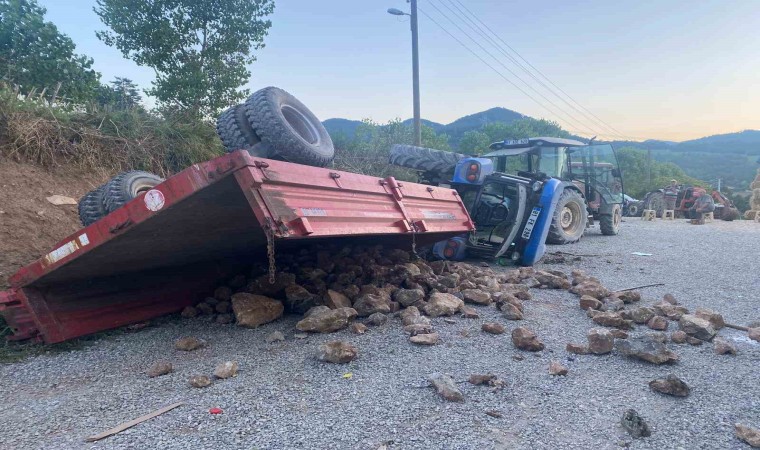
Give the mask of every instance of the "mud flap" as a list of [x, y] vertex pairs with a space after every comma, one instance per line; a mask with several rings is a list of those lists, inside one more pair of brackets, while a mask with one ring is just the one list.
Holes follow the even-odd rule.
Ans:
[[[544, 182], [544, 187], [538, 204], [533, 208], [541, 208], [537, 218], [530, 233], [529, 240], [526, 246], [520, 263], [524, 266], [531, 266], [538, 262], [544, 254], [546, 249], [545, 243], [558, 200], [563, 191], [562, 181], [552, 178]], [[528, 223], [526, 229], [530, 224], [530, 218]]]

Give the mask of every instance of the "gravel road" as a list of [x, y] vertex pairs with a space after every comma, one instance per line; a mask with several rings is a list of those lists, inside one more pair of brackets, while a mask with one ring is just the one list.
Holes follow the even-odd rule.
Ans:
[[[681, 358], [675, 366], [658, 366], [626, 359], [618, 354], [576, 356], [565, 352], [566, 342], [585, 343], [586, 332], [593, 324], [578, 307], [578, 297], [566, 292], [533, 289], [534, 300], [525, 302], [525, 321], [508, 322], [492, 307], [477, 307], [481, 319], [432, 320], [443, 341], [434, 347], [415, 347], [407, 341], [398, 318], [358, 336], [347, 331], [298, 339], [294, 338], [294, 316], [253, 330], [195, 320], [171, 319], [135, 333], [109, 335], [69, 352], [45, 354], [1, 366], [0, 449], [141, 448], [376, 449], [385, 444], [389, 449], [612, 449], [627, 446], [634, 449], [749, 449], [733, 436], [735, 421], [760, 428], [760, 345], [738, 331], [723, 329], [719, 334], [737, 343], [738, 356], [717, 356], [709, 343], [698, 347], [668, 344]], [[714, 222], [701, 227], [677, 222], [644, 222], [628, 218], [619, 237], [604, 237], [592, 229], [579, 244], [548, 249], [586, 255], [568, 264], [547, 264], [542, 267], [567, 271], [580, 267], [612, 289], [662, 282], [667, 286], [645, 289], [642, 304], [653, 303], [669, 292], [691, 311], [701, 305], [721, 312], [728, 322], [743, 324], [760, 319], [758, 262], [760, 226], [747, 222]], [[501, 390], [461, 383], [464, 403], [445, 403], [426, 385], [425, 376], [434, 372], [450, 373], [459, 382], [474, 373], [495, 373], [508, 384]], [[321, 364], [312, 357], [319, 343], [337, 339], [347, 340], [359, 348], [360, 358], [346, 365]], [[98, 443], [85, 443], [83, 438], [180, 400], [186, 405]], [[241, 369], [238, 376], [203, 389], [190, 388], [186, 382], [192, 374], [211, 374], [217, 363], [237, 359]], [[650, 391], [647, 382], [673, 372], [693, 388], [688, 398], [667, 397]], [[627, 408], [635, 408], [652, 427], [652, 437], [634, 440], [619, 425], [621, 416]], [[509, 332], [520, 324], [535, 331], [547, 349], [535, 354], [515, 350]], [[175, 352], [172, 342], [187, 334], [209, 341], [209, 347], [193, 352]], [[172, 361], [175, 373], [150, 380], [143, 372], [156, 360]], [[479, 327], [488, 320], [505, 323], [508, 333], [498, 336], [483, 334]], [[559, 360], [570, 369], [566, 377], [548, 375], [549, 361]], [[284, 333], [287, 341], [265, 344], [264, 337], [277, 329]], [[223, 415], [209, 415], [210, 407], [223, 408]], [[485, 415], [487, 409], [501, 412], [501, 419]], [[653, 256], [633, 256], [638, 250]], [[634, 335], [650, 331], [640, 326]]]

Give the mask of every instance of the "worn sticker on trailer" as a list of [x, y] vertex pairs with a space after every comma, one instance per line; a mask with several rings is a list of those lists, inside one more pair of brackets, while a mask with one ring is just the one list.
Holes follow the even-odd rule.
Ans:
[[165, 202], [165, 198], [162, 192], [156, 189], [153, 189], [145, 193], [144, 202], [147, 209], [154, 212], [158, 211], [163, 208]]
[[422, 213], [424, 218], [431, 219], [435, 219], [452, 220], [456, 218], [453, 213], [442, 211], [431, 211], [423, 210]]
[[90, 242], [86, 232], [78, 237], [79, 243], [83, 246], [85, 246], [89, 244]]
[[303, 215], [306, 216], [327, 216], [327, 213], [325, 209], [319, 208], [300, 208]]
[[76, 240], [72, 240], [47, 254], [44, 258], [46, 265], [51, 265], [68, 256], [72, 254], [79, 249], [79, 247]]
[[534, 207], [528, 219], [525, 227], [522, 233], [522, 238], [528, 240], [531, 235], [536, 222], [539, 215], [541, 211], [541, 207]]

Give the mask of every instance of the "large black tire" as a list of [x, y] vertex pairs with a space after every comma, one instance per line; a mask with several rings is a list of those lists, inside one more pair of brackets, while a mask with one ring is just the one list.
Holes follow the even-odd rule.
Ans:
[[466, 157], [466, 155], [452, 152], [408, 145], [397, 144], [392, 147], [389, 158], [389, 163], [395, 165], [421, 171], [429, 172], [444, 173], [453, 172], [458, 161]]
[[331, 139], [327, 131], [319, 120], [308, 108], [292, 95], [281, 89], [274, 87], [267, 87], [252, 94], [243, 106], [251, 127], [264, 144], [277, 156], [287, 161], [311, 166], [324, 167], [332, 162], [334, 155], [334, 147]]
[[226, 151], [231, 152], [241, 149], [245, 149], [249, 150], [261, 141], [251, 127], [247, 119], [243, 105], [236, 105], [226, 110], [218, 117], [216, 125], [217, 133], [222, 141]]
[[642, 214], [641, 213], [642, 207], [642, 202], [631, 202], [626, 206], [625, 215], [627, 217], [637, 217]]
[[725, 221], [733, 221], [739, 218], [740, 217], [740, 213], [738, 209], [734, 207], [726, 207], [726, 210], [723, 212], [723, 216], [720, 218]]
[[645, 199], [644, 204], [644, 210], [655, 210], [655, 214], [658, 218], [662, 217], [663, 212], [665, 208], [665, 204], [664, 193], [657, 191], [648, 194]]
[[165, 180], [156, 175], [148, 172], [140, 171], [130, 171], [121, 173], [110, 180], [105, 186], [103, 201], [106, 213], [110, 213], [123, 206], [128, 202], [154, 187]]
[[577, 191], [573, 189], [565, 189], [559, 199], [552, 220], [546, 242], [550, 244], [558, 244], [562, 245], [577, 242], [582, 236], [585, 230], [588, 218], [585, 202], [581, 194]]
[[105, 184], [85, 194], [79, 201], [78, 206], [78, 212], [81, 223], [85, 226], [88, 226], [104, 217], [107, 213], [105, 210], [103, 200], [105, 189]]
[[608, 215], [604, 215], [600, 217], [600, 228], [603, 235], [611, 236], [619, 234], [620, 225], [622, 221], [621, 205], [617, 204], [613, 206], [612, 214]]

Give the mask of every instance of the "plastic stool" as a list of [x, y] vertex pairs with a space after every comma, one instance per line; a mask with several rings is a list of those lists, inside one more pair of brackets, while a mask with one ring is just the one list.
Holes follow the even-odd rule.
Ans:
[[664, 210], [662, 216], [662, 220], [673, 220], [675, 219], [674, 214], [674, 210]]
[[651, 221], [655, 219], [656, 217], [656, 210], [644, 209], [641, 218], [641, 220]]
[[713, 212], [709, 212], [707, 213], [703, 213], [703, 218], [705, 222], [710, 221], [711, 223], [714, 219], [714, 215]]

